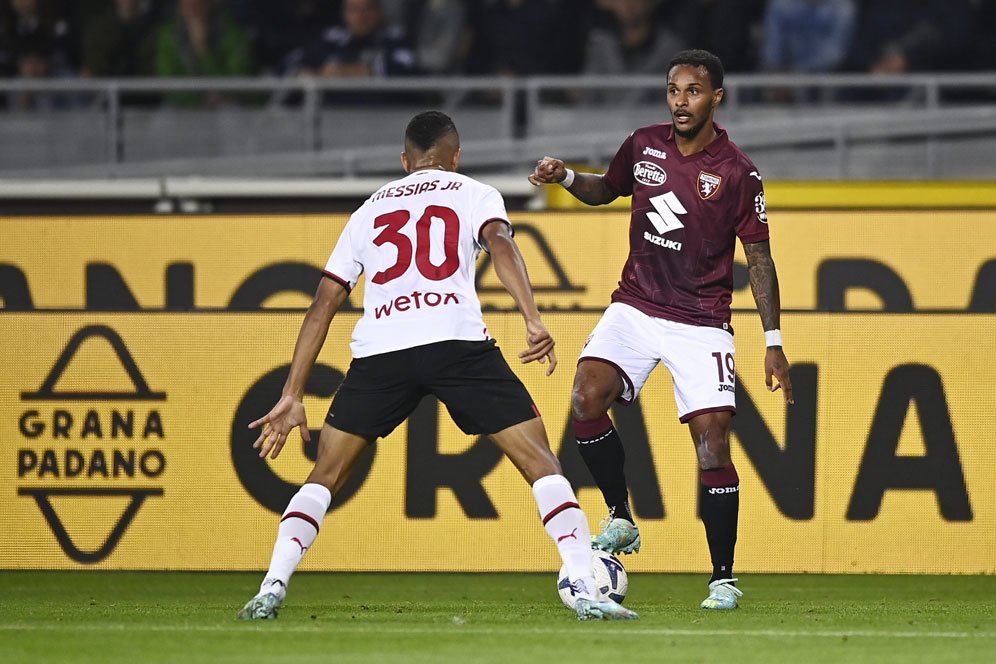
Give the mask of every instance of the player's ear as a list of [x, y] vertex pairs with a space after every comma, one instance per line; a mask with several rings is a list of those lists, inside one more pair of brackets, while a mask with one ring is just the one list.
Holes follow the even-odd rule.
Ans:
[[410, 173], [408, 156], [406, 152], [402, 152], [400, 156], [402, 166], [405, 173]]
[[457, 148], [457, 149], [453, 155], [451, 166], [450, 170], [456, 172], [458, 169], [460, 160], [461, 152], [461, 148]]
[[712, 108], [716, 108], [720, 103], [724, 96], [725, 92], [723, 88], [719, 88], [714, 91], [714, 94], [712, 104]]

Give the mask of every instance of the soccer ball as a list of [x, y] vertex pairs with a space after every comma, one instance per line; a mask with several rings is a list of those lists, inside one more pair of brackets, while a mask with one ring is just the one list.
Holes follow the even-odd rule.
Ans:
[[[628, 575], [622, 563], [612, 554], [604, 551], [592, 549], [592, 563], [596, 585], [600, 594], [621, 604], [625, 598], [628, 590]], [[560, 597], [567, 607], [575, 609], [576, 593], [568, 577], [566, 566], [563, 566], [559, 573], [557, 586]]]

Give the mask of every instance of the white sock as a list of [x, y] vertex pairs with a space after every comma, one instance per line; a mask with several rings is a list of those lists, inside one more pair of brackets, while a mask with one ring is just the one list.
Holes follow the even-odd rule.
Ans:
[[331, 501], [331, 493], [325, 486], [313, 483], [303, 485], [290, 501], [282, 516], [268, 571], [264, 580], [260, 587], [260, 594], [273, 593], [283, 598], [291, 576], [317, 536], [320, 526]]
[[533, 485], [533, 492], [546, 530], [556, 544], [567, 571], [569, 579], [578, 589], [583, 597], [594, 598], [595, 585], [592, 567], [591, 540], [587, 520], [567, 479], [561, 475], [551, 475], [540, 478]]

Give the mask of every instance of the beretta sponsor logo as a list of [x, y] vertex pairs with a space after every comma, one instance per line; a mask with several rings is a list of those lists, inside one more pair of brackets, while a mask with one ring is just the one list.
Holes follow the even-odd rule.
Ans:
[[663, 168], [656, 164], [648, 161], [640, 161], [635, 164], [633, 168], [633, 175], [635, 180], [647, 186], [658, 186], [664, 184], [667, 178], [667, 175]]

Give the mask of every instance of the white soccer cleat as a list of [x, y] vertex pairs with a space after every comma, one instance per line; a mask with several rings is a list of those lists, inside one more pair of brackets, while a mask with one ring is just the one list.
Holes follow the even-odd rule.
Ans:
[[278, 596], [272, 593], [265, 593], [254, 597], [246, 603], [244, 607], [238, 612], [237, 617], [240, 620], [257, 620], [276, 619], [278, 615], [278, 610], [282, 602]]
[[725, 610], [734, 609], [738, 607], [738, 603], [737, 599], [744, 593], [732, 584], [738, 580], [735, 577], [730, 579], [721, 579], [714, 581], [709, 584], [710, 593], [708, 597], [700, 603], [700, 607], [704, 609]]
[[278, 579], [266, 578], [262, 584], [259, 593], [247, 602], [237, 615], [238, 620], [253, 620], [276, 619], [278, 615], [278, 611], [286, 596], [286, 584]]
[[602, 521], [602, 529], [600, 533], [592, 537], [592, 548], [615, 554], [621, 553], [628, 554], [640, 551], [641, 542], [638, 527], [634, 524], [624, 519], [610, 517]]
[[575, 605], [576, 614], [579, 621], [594, 620], [634, 620], [639, 618], [637, 613], [607, 598], [600, 600], [585, 598], [577, 598]]

